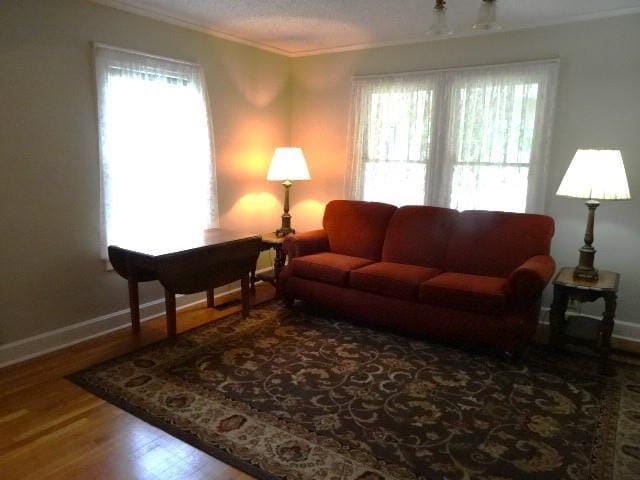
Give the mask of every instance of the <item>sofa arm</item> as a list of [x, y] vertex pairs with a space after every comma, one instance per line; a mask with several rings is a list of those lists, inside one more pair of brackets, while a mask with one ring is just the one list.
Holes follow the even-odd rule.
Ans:
[[511, 297], [518, 303], [524, 302], [529, 303], [533, 301], [537, 301], [543, 290], [549, 282], [555, 271], [556, 265], [554, 260], [551, 256], [545, 255], [539, 255], [530, 258], [512, 272], [508, 278], [507, 289]]
[[284, 251], [290, 260], [294, 258], [309, 255], [326, 251], [329, 251], [329, 246], [328, 237], [325, 230], [320, 229], [299, 234], [291, 235], [286, 237], [283, 246]]

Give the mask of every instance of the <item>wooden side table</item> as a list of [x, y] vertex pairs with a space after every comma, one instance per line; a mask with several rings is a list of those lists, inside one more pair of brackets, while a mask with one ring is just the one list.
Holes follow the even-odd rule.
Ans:
[[251, 288], [254, 293], [255, 291], [255, 284], [257, 280], [265, 281], [276, 287], [280, 273], [286, 262], [286, 254], [283, 249], [283, 244], [285, 237], [280, 237], [276, 236], [275, 232], [261, 234], [262, 241], [261, 242], [260, 251], [275, 250], [275, 257], [273, 270], [266, 272], [255, 274], [255, 267], [251, 274]]
[[[611, 336], [613, 330], [620, 275], [615, 272], [600, 270], [598, 279], [594, 281], [573, 278], [573, 268], [566, 267], [561, 269], [553, 281], [554, 289], [553, 301], [550, 312], [550, 341], [552, 346], [559, 348], [568, 343], [591, 347], [601, 357], [603, 370], [607, 370]], [[595, 301], [601, 298], [605, 301], [605, 309], [601, 320], [578, 315], [567, 318], [566, 311], [569, 300], [573, 299], [582, 303]]]
[[248, 316], [250, 305], [250, 272], [255, 269], [261, 243], [260, 238], [253, 234], [245, 234], [222, 229], [209, 229], [196, 236], [174, 244], [170, 247], [129, 245], [125, 248], [113, 244], [108, 247], [109, 259], [116, 272], [128, 281], [131, 318], [133, 331], [139, 333], [140, 325], [138, 283], [157, 280], [161, 283], [165, 290], [165, 300], [167, 331], [170, 337], [176, 337], [176, 294], [188, 294], [203, 291], [207, 291], [207, 307], [214, 307], [213, 298], [214, 288], [239, 280], [241, 284], [242, 306], [243, 317]]

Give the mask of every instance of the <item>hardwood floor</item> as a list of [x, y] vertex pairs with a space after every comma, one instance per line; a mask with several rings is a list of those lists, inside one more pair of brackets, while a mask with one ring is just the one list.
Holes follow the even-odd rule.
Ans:
[[[166, 334], [164, 317], [159, 317], [144, 323], [139, 334], [134, 334], [127, 328], [0, 370], [0, 478], [4, 480], [59, 479], [119, 479], [244, 480], [253, 478], [225, 464], [85, 391], [63, 378], [67, 374], [120, 355], [163, 338]], [[206, 303], [178, 313], [178, 332], [183, 331], [240, 310], [240, 303], [221, 311], [206, 309]], [[257, 288], [256, 302], [265, 301], [273, 296], [273, 287], [262, 285]], [[235, 294], [227, 299], [240, 296]]]

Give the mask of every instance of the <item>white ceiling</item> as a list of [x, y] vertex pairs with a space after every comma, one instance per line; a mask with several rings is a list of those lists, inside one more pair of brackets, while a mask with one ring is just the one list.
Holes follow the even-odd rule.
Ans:
[[[203, 31], [291, 56], [299, 56], [325, 52], [429, 40], [426, 31], [432, 19], [433, 0], [92, 0], [92, 1]], [[640, 12], [640, 0], [497, 0], [499, 22], [505, 31]], [[454, 31], [454, 37], [479, 34], [472, 29], [481, 0], [447, 0], [449, 22]]]

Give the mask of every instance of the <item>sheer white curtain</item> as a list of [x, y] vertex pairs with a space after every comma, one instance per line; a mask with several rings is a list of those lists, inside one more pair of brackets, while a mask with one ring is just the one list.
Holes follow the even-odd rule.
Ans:
[[446, 74], [450, 97], [448, 131], [443, 155], [446, 166], [444, 188], [440, 193], [442, 202], [448, 199], [449, 206], [460, 210], [477, 209], [542, 212], [544, 208], [547, 163], [551, 131], [557, 66], [554, 62], [459, 70]]
[[392, 77], [377, 79], [354, 79], [353, 86], [351, 159], [347, 176], [347, 198], [381, 201], [394, 204], [419, 204], [424, 202], [427, 166], [431, 153], [431, 138], [433, 105], [437, 78], [427, 75], [416, 78]]
[[[540, 212], [544, 210], [546, 175], [558, 65], [557, 61], [549, 61], [416, 73], [401, 75], [354, 79], [352, 101], [353, 130], [347, 182], [347, 198], [384, 201], [400, 205], [424, 203], [460, 209], [481, 209]], [[395, 174], [384, 173], [384, 178], [374, 181], [367, 175], [371, 161], [369, 145], [382, 142], [390, 152], [406, 144], [405, 137], [390, 136], [389, 131], [412, 131], [423, 133], [422, 145], [428, 145], [422, 158], [423, 171], [408, 170], [415, 167], [411, 158], [396, 158]], [[430, 92], [428, 107], [428, 122], [412, 114], [407, 102], [398, 101], [397, 92], [401, 91], [406, 98], [419, 98], [424, 89]], [[394, 115], [376, 110], [372, 105], [383, 101], [393, 106]], [[422, 174], [422, 201], [416, 185]], [[420, 138], [415, 132], [412, 138]]]
[[163, 245], [169, 247], [189, 237], [201, 235], [203, 229], [218, 225], [213, 138], [203, 73], [200, 66], [96, 45], [95, 55], [98, 101], [102, 199], [102, 257], [107, 258], [106, 246], [112, 244], [133, 248]]

